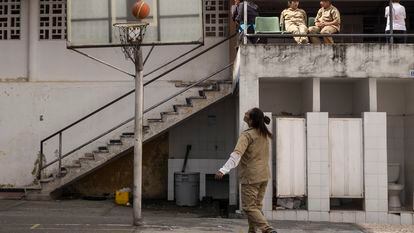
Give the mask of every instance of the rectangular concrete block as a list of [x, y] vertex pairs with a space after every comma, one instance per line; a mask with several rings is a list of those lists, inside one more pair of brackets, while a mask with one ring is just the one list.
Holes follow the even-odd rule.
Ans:
[[330, 216], [329, 212], [321, 212], [321, 221], [329, 222], [328, 221], [330, 220]]
[[413, 223], [413, 215], [410, 213], [401, 213], [401, 224], [404, 225], [412, 225]]
[[356, 223], [356, 212], [352, 211], [344, 211], [343, 214], [343, 222], [348, 223]]
[[321, 200], [316, 198], [309, 198], [308, 201], [308, 210], [311, 211], [321, 211]]
[[320, 199], [320, 210], [323, 212], [329, 212], [330, 210], [330, 199], [328, 198], [324, 198]]
[[263, 211], [264, 215], [267, 220], [273, 220], [273, 211]]
[[297, 221], [297, 215], [296, 211], [291, 210], [282, 211], [284, 212], [284, 220]]
[[343, 213], [338, 211], [338, 212], [336, 211], [332, 211], [334, 212], [330, 212], [330, 222], [343, 222]]
[[388, 222], [388, 212], [379, 212], [378, 216], [378, 220], [380, 224], [387, 224]]
[[308, 185], [311, 186], [320, 186], [321, 184], [321, 176], [322, 175], [318, 174], [313, 173], [308, 176]]
[[[366, 199], [365, 202], [366, 208], [364, 209], [368, 212], [377, 212], [378, 210], [378, 200], [373, 199], [375, 200]], [[367, 218], [368, 220], [368, 216], [367, 214]]]
[[366, 212], [366, 222], [369, 223], [379, 223], [379, 217], [378, 212]]
[[285, 220], [284, 217], [283, 211], [273, 211], [273, 220], [276, 220], [281, 221]]
[[356, 223], [365, 223], [366, 221], [366, 213], [362, 211], [357, 211], [356, 214]]
[[394, 214], [388, 214], [388, 224], [398, 225], [401, 224], [401, 219], [400, 215]]
[[319, 199], [321, 196], [321, 187], [319, 186], [309, 186], [308, 189], [308, 196], [310, 200]]
[[319, 212], [309, 211], [309, 221], [314, 221], [318, 222], [321, 221], [321, 212]]
[[308, 221], [309, 217], [308, 219], [308, 211], [298, 210], [297, 213], [297, 221]]
[[378, 202], [378, 211], [383, 212], [388, 212], [388, 200], [380, 200], [376, 201]]

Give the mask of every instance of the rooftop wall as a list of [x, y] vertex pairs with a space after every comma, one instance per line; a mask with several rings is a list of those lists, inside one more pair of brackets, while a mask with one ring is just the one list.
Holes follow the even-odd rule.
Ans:
[[264, 77], [301, 78], [317, 77], [320, 78], [340, 77], [353, 78], [410, 78], [410, 70], [414, 70], [414, 45], [410, 44], [396, 44], [392, 45], [384, 44], [345, 44], [325, 45], [290, 45], [284, 44], [254, 45], [248, 44], [241, 47], [241, 73], [245, 73], [247, 76]]

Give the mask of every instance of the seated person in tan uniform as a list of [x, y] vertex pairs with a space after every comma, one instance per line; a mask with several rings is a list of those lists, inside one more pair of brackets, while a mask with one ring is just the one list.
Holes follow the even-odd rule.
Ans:
[[[341, 22], [340, 13], [337, 8], [332, 5], [330, 0], [321, 0], [320, 2], [321, 8], [318, 12], [315, 21], [315, 26], [310, 27], [308, 31], [309, 34], [315, 34], [319, 33], [324, 34], [332, 34], [336, 33], [340, 31], [340, 26]], [[333, 44], [334, 42], [332, 37], [324, 37], [324, 44]], [[320, 39], [317, 37], [310, 37], [311, 42], [315, 44], [320, 44]]]
[[[288, 8], [282, 11], [280, 19], [281, 19], [281, 26], [285, 25], [285, 30], [288, 32], [295, 34], [307, 34], [308, 30], [307, 25], [306, 27], [307, 17], [306, 12], [302, 9], [298, 8], [299, 4], [299, 0], [289, 0], [288, 3]], [[295, 41], [299, 44], [306, 44], [309, 42], [307, 37], [294, 37]]]

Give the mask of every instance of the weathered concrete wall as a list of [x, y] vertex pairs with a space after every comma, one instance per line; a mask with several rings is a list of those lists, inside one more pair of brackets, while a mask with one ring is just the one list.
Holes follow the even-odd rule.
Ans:
[[329, 45], [283, 45], [247, 45], [241, 47], [242, 61], [242, 66], [245, 66], [246, 76], [267, 77], [281, 77], [298, 78], [302, 77], [331, 78], [339, 77], [356, 78], [366, 78], [370, 77], [381, 78], [409, 78], [409, 71], [414, 69], [414, 45], [410, 44], [398, 44], [394, 45], [382, 44], [337, 44], [333, 46]]
[[[133, 182], [133, 149], [128, 154], [110, 163], [106, 166], [83, 178], [66, 188], [68, 190], [85, 196], [98, 195], [102, 195], [105, 193], [113, 194], [117, 190], [126, 187], [132, 188]], [[167, 199], [168, 163], [168, 134], [164, 134], [145, 144], [143, 148], [143, 178], [142, 182], [143, 186], [142, 195], [144, 199]]]
[[[29, 82], [15, 83], [0, 83], [0, 185], [24, 186], [33, 182], [32, 172], [40, 147], [40, 140], [86, 115], [98, 108], [131, 90], [134, 86], [133, 82]], [[133, 116], [134, 110], [134, 94], [125, 99], [63, 133], [63, 152], [67, 152], [76, 147]], [[159, 81], [146, 88], [145, 97], [145, 109], [179, 90], [174, 84], [167, 81]], [[54, 137], [44, 145], [46, 160], [50, 161], [56, 158], [54, 153], [58, 148], [58, 137]], [[177, 97], [146, 115], [154, 117], [156, 112], [172, 110], [172, 105], [178, 103], [185, 104], [185, 97]], [[106, 145], [106, 141], [120, 135], [115, 132], [115, 136], [109, 134], [96, 142], [101, 145]], [[91, 151], [96, 149], [97, 143], [81, 150], [79, 155], [83, 155], [82, 151]], [[66, 158], [63, 163], [69, 162], [77, 155]], [[133, 126], [133, 121], [128, 126]]]
[[170, 131], [170, 159], [184, 159], [185, 157], [187, 145], [192, 145], [191, 151], [189, 155], [189, 159], [227, 159], [234, 148], [236, 141], [234, 131], [237, 124], [235, 120], [235, 99], [231, 97], [227, 97], [222, 101], [211, 106], [200, 112], [190, 119], [174, 127]]
[[[67, 49], [65, 40], [39, 40], [39, 19], [40, 5], [39, 0], [32, 0], [28, 1], [22, 1], [21, 26], [21, 40], [4, 40], [0, 41], [0, 82], [5, 81], [21, 80], [22, 79], [32, 81], [94, 81], [98, 82], [105, 81], [118, 81], [131, 80], [131, 78], [99, 63]], [[229, 63], [229, 43], [225, 43], [184, 66], [185, 68], [174, 71], [167, 77], [163, 80], [184, 80], [188, 81], [197, 80], [212, 73], [223, 67]], [[182, 46], [162, 46], [156, 47], [147, 63], [145, 64], [144, 73], [147, 73], [183, 53], [188, 51], [197, 45], [184, 45]], [[126, 60], [121, 48], [100, 48], [96, 49], [81, 50], [98, 58], [129, 72], [134, 74], [134, 65], [128, 60]], [[220, 38], [208, 37], [205, 41], [205, 45], [194, 52], [181, 59], [186, 59], [210, 45], [224, 39]], [[216, 77], [218, 79], [229, 76], [230, 72], [224, 72]], [[144, 57], [149, 52], [150, 46], [143, 48]], [[166, 67], [153, 75], [156, 75], [171, 67]]]

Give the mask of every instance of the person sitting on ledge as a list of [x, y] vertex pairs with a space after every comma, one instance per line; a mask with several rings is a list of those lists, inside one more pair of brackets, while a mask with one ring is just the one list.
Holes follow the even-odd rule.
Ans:
[[[281, 25], [281, 27], [285, 26], [285, 30], [290, 33], [297, 34], [306, 34], [308, 33], [308, 29], [306, 25], [307, 20], [307, 16], [305, 11], [302, 9], [298, 8], [299, 4], [299, 0], [289, 0], [288, 3], [288, 8], [282, 11], [280, 19]], [[295, 41], [299, 44], [305, 44], [309, 43], [308, 38], [306, 37], [294, 37]]]
[[[341, 22], [340, 13], [337, 8], [332, 5], [331, 0], [321, 0], [320, 3], [321, 7], [319, 10], [315, 19], [315, 26], [310, 27], [308, 31], [309, 34], [319, 34], [317, 33], [326, 34], [332, 34], [340, 32], [340, 26]], [[323, 37], [324, 43], [327, 44], [333, 44], [334, 42], [333, 37]], [[321, 44], [319, 37], [310, 37], [311, 42], [315, 44]]]

